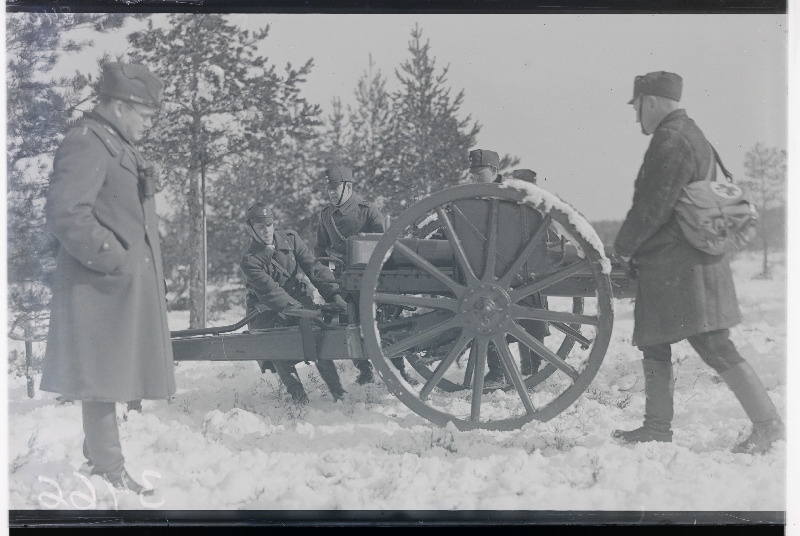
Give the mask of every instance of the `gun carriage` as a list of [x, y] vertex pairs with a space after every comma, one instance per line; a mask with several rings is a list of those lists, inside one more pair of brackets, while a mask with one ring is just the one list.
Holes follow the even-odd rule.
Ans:
[[[535, 186], [514, 180], [504, 184], [472, 184], [444, 189], [406, 209], [382, 234], [349, 237], [345, 259], [320, 259], [337, 264], [336, 277], [348, 301], [348, 312], [340, 312], [328, 306], [290, 313], [300, 317], [300, 326], [238, 332], [257, 312], [230, 326], [172, 332], [175, 360], [307, 360], [370, 359], [389, 390], [414, 412], [441, 426], [451, 422], [460, 429], [510, 430], [533, 420], [547, 421], [565, 410], [585, 391], [602, 363], [610, 339], [613, 322], [612, 298], [632, 296], [632, 286], [625, 269], [610, 263], [595, 232], [580, 214], [555, 196]], [[506, 377], [506, 386], [486, 388], [483, 383], [487, 360], [493, 354], [499, 358]], [[523, 377], [518, 361], [518, 347], [523, 344], [543, 359], [539, 371]], [[424, 379], [418, 386], [407, 384], [388, 360], [403, 355]], [[530, 320], [548, 323], [550, 335], [540, 342], [520, 324]], [[525, 300], [536, 292], [548, 297], [548, 308], [533, 307]]]

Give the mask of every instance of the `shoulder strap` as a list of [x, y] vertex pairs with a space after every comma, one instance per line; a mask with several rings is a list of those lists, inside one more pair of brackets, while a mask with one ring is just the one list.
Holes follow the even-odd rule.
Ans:
[[76, 128], [84, 128], [92, 131], [102, 142], [108, 150], [114, 157], [118, 157], [122, 152], [122, 141], [118, 139], [113, 132], [103, 127], [104, 126], [92, 119], [87, 118]]
[[295, 274], [291, 274], [282, 266], [276, 261], [274, 257], [276, 250], [274, 250], [270, 256], [270, 263], [273, 267], [287, 278], [287, 280], [291, 280]]
[[716, 163], [718, 164], [728, 182], [733, 182], [733, 177], [731, 173], [727, 170], [713, 145], [709, 143], [711, 149], [714, 157], [711, 162], [706, 178], [707, 181], [710, 181], [713, 169]]
[[[327, 215], [327, 219], [323, 214], [323, 222], [327, 223], [326, 227], [329, 231], [329, 235], [334, 235], [338, 238], [339, 242], [335, 245], [331, 244], [332, 247], [335, 247], [346, 241], [346, 239], [343, 235], [338, 227], [335, 222], [334, 217], [335, 210], [330, 210]], [[331, 229], [334, 233], [330, 233]], [[334, 236], [330, 236], [332, 240]]]
[[289, 272], [283, 267], [272, 257], [269, 262], [280, 272], [289, 279], [292, 279], [293, 275], [289, 274]]

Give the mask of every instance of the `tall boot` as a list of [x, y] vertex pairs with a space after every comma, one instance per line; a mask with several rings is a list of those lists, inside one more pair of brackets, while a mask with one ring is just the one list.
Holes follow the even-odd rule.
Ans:
[[116, 418], [115, 402], [82, 401], [82, 408], [83, 426], [85, 435], [84, 452], [92, 466], [92, 474], [118, 473], [124, 469], [124, 458], [122, 454]]
[[374, 382], [374, 377], [372, 364], [368, 360], [364, 359], [365, 360], [354, 360], [353, 362], [356, 367], [359, 371], [356, 381], [357, 384], [362, 385]]
[[627, 443], [633, 443], [653, 441], [666, 442], [671, 442], [672, 438], [671, 423], [674, 413], [673, 399], [674, 385], [674, 375], [671, 361], [665, 361], [650, 359], [642, 359], [645, 381], [645, 394], [646, 398], [644, 422], [642, 427], [630, 431], [616, 430], [611, 435], [615, 438]]
[[487, 363], [486, 363], [488, 371], [484, 378], [484, 388], [490, 388], [497, 389], [511, 382], [506, 378], [501, 361], [496, 349], [490, 347], [487, 352]]
[[281, 380], [294, 401], [299, 404], [304, 404], [308, 403], [308, 398], [306, 393], [300, 380], [294, 364], [287, 361], [276, 360], [272, 362]]
[[784, 425], [778, 413], [767, 392], [756, 373], [748, 362], [744, 361], [720, 373], [722, 378], [738, 400], [753, 424], [751, 435], [732, 449], [733, 453], [765, 453], [771, 448], [773, 443], [786, 437]]
[[540, 368], [542, 361], [541, 357], [526, 346], [522, 344], [519, 345], [520, 365], [520, 371], [523, 376], [529, 376], [535, 374]]
[[346, 392], [342, 387], [338, 373], [333, 362], [331, 361], [322, 360], [316, 362], [316, 365], [321, 377], [328, 387], [332, 395], [335, 400], [342, 400]]
[[408, 383], [413, 386], [418, 385], [418, 381], [409, 375], [405, 367], [405, 360], [403, 356], [392, 358], [391, 357], [391, 361], [393, 365], [399, 372], [402, 378]]

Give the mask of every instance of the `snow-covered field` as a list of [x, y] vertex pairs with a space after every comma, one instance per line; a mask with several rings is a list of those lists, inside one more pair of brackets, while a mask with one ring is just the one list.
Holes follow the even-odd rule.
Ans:
[[[261, 374], [256, 363], [180, 363], [176, 370], [178, 392], [172, 401], [145, 401], [142, 414], [118, 408], [123, 449], [130, 472], [158, 488], [155, 496], [141, 499], [130, 494], [112, 494], [101, 479], [80, 474], [82, 434], [80, 404], [58, 405], [54, 394], [37, 391], [34, 399], [26, 398], [25, 377], [9, 376], [9, 509], [132, 509], [155, 508], [169, 510], [239, 509], [468, 510], [785, 510], [785, 442], [763, 457], [732, 453], [728, 450], [749, 431], [749, 422], [735, 398], [685, 342], [673, 348], [676, 373], [674, 443], [621, 446], [609, 437], [613, 428], [639, 426], [644, 403], [639, 352], [631, 346], [632, 301], [616, 300], [614, 334], [604, 362], [590, 388], [567, 410], [547, 423], [533, 422], [514, 432], [470, 431], [436, 427], [406, 408], [380, 383], [364, 386], [355, 385], [356, 369], [348, 362], [337, 362], [349, 399], [335, 404], [313, 366], [297, 366], [311, 400], [307, 407], [295, 407], [273, 373]], [[786, 273], [784, 264], [775, 264], [773, 280], [752, 279], [760, 267], [758, 255], [742, 255], [733, 264], [744, 322], [732, 331], [733, 340], [760, 375], [780, 413], [786, 416]], [[222, 325], [240, 319], [243, 311], [233, 309], [213, 324]], [[171, 315], [171, 329], [187, 327], [186, 313]]]

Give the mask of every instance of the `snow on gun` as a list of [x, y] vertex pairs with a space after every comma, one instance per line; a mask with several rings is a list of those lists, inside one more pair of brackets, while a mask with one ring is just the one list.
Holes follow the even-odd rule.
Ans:
[[[594, 230], [576, 210], [538, 186], [510, 181], [506, 184], [470, 184], [444, 189], [413, 205], [400, 215], [384, 233], [350, 237], [337, 281], [347, 297], [348, 312], [341, 312], [328, 307], [287, 313], [301, 316], [298, 327], [236, 331], [248, 323], [249, 317], [232, 326], [172, 332], [175, 360], [279, 360], [306, 361], [370, 358], [389, 391], [413, 411], [439, 426], [452, 422], [459, 429], [511, 430], [534, 420], [547, 421], [565, 410], [584, 392], [601, 366], [610, 338], [613, 321], [612, 297], [632, 296], [632, 284], [624, 268], [610, 263]], [[388, 360], [404, 355], [424, 381], [415, 386], [405, 382]], [[484, 385], [484, 373], [489, 359], [499, 360], [505, 380], [498, 385]], [[519, 348], [527, 348], [542, 359], [538, 369], [522, 371], [519, 361]], [[436, 222], [435, 238], [417, 238], [416, 222]], [[530, 326], [538, 322], [547, 324], [547, 337], [533, 337]], [[530, 300], [537, 292], [547, 300]]]

